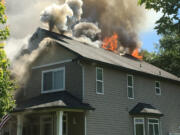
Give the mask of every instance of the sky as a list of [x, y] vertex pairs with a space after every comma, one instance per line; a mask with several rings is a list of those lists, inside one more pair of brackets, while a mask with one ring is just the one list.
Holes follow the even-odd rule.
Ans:
[[155, 49], [154, 44], [158, 44], [159, 43], [159, 39], [162, 37], [159, 35], [158, 36], [156, 31], [152, 29], [153, 30], [147, 31], [149, 32], [144, 32], [140, 33], [139, 37], [142, 43], [143, 43], [142, 48], [143, 49], [145, 49], [149, 51], [149, 52], [153, 52]]
[[157, 34], [156, 30], [153, 28], [157, 25], [155, 23], [162, 15], [162, 13], [161, 12], [157, 13], [155, 11], [151, 10], [147, 10], [146, 14], [146, 18], [145, 23], [144, 30], [142, 30], [139, 34], [140, 41], [142, 42], [142, 49], [145, 49], [149, 51], [150, 52], [156, 51], [155, 50], [154, 44], [160, 43], [159, 42], [159, 38], [160, 40], [161, 36]]

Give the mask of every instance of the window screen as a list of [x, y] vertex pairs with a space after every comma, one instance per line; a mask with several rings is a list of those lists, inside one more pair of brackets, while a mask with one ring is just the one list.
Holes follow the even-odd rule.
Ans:
[[104, 92], [104, 87], [103, 74], [103, 69], [98, 67], [96, 69], [96, 92], [99, 94], [103, 94]]
[[64, 69], [55, 69], [57, 70], [47, 71], [43, 72], [43, 91], [59, 90], [65, 89], [64, 88], [64, 80], [65, 82], [64, 77], [65, 79], [64, 71], [65, 73]]
[[133, 83], [133, 76], [132, 75], [128, 75], [127, 78], [127, 88], [128, 98], [133, 99], [134, 98], [134, 94]]

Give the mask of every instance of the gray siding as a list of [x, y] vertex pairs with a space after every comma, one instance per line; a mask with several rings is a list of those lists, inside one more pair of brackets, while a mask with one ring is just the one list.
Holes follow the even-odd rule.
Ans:
[[[82, 69], [80, 65], [77, 61], [75, 61], [59, 64], [52, 65], [48, 66], [40, 67], [39, 66], [50, 64], [77, 58], [75, 57], [78, 57], [63, 48], [59, 46], [52, 46], [51, 50], [50, 48], [48, 48], [42, 53], [32, 65], [32, 67], [30, 70], [30, 76], [27, 78], [29, 78], [25, 86], [21, 89], [16, 97], [17, 101], [20, 102], [23, 100], [29, 99], [29, 98], [40, 95], [41, 93], [42, 75], [42, 71], [59, 68], [61, 67], [65, 67], [65, 90], [69, 91], [70, 93], [80, 99], [82, 99]], [[50, 51], [52, 50], [55, 52], [54, 53]]]
[[161, 96], [155, 96], [155, 79], [154, 79], [134, 74], [134, 81], [135, 99], [131, 100], [127, 97], [127, 73], [113, 69], [107, 68], [104, 67], [104, 95], [96, 95], [96, 66], [92, 64], [88, 65], [84, 64], [84, 96], [83, 101], [88, 103], [97, 109], [87, 113], [87, 135], [92, 135], [96, 134], [101, 135], [117, 135], [121, 134], [124, 135], [128, 135], [133, 134], [133, 119], [128, 112], [139, 102], [147, 103], [151, 104], [160, 110], [165, 116], [161, 118], [162, 128], [162, 135], [168, 135], [169, 132], [180, 132], [179, 125], [180, 127], [180, 85], [177, 85], [171, 82], [165, 81], [161, 81], [161, 89], [162, 93]]

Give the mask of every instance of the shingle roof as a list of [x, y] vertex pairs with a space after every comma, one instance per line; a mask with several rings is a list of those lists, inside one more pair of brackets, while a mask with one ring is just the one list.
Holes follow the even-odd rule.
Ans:
[[143, 73], [150, 75], [156, 76], [168, 79], [173, 80], [180, 82], [180, 78], [176, 77], [176, 76], [161, 69], [148, 63], [138, 59], [130, 57], [126, 55], [119, 55], [115, 53], [108, 51], [102, 48], [98, 48], [84, 43], [82, 43], [66, 36], [62, 35], [39, 28], [39, 31], [43, 32], [46, 37], [48, 37], [52, 38], [60, 45], [74, 52], [84, 58], [86, 58], [90, 60], [93, 60], [105, 63], [116, 66], [126, 69]]
[[128, 113], [131, 115], [142, 115], [155, 116], [159, 116], [160, 117], [164, 115], [157, 109], [150, 104], [143, 103], [139, 103]]
[[28, 110], [35, 110], [47, 108], [58, 108], [75, 109], [91, 110], [95, 109], [88, 104], [83, 103], [77, 98], [73, 96], [69, 93], [66, 91], [61, 91], [63, 92], [58, 92], [52, 93], [42, 94], [36, 97], [34, 97], [25, 101], [18, 103], [17, 102], [17, 107], [15, 108], [13, 112], [16, 112]]

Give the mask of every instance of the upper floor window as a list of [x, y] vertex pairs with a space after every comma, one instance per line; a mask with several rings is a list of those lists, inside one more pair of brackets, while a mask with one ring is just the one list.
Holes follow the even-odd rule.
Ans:
[[155, 81], [155, 94], [157, 95], [161, 95], [161, 93], [160, 82], [159, 81]]
[[150, 118], [152, 119], [148, 119], [148, 131], [149, 135], [160, 135], [159, 126], [159, 119], [154, 119]]
[[96, 70], [96, 93], [99, 94], [104, 94], [104, 87], [103, 74], [103, 68], [97, 67]]
[[42, 74], [42, 93], [52, 92], [57, 91], [64, 90], [65, 88], [65, 68], [63, 67], [64, 68], [60, 68], [51, 70], [43, 71]]
[[145, 127], [144, 118], [134, 118], [134, 135], [145, 135]]
[[134, 93], [133, 82], [134, 84], [133, 79], [133, 75], [127, 75], [127, 94], [129, 99], [134, 99]]

